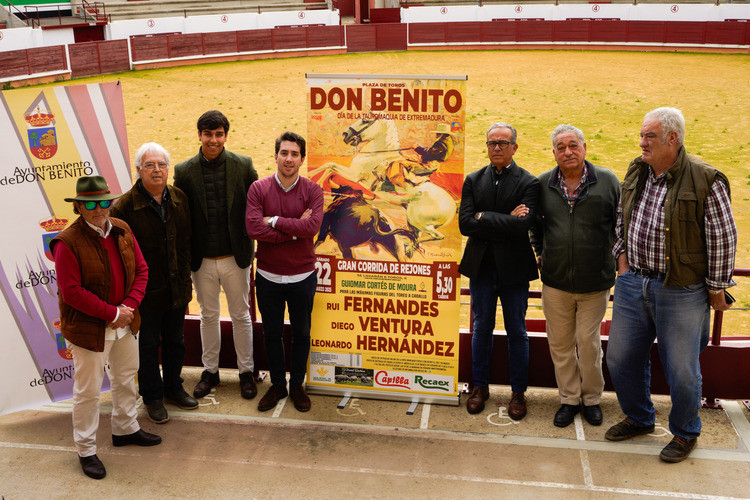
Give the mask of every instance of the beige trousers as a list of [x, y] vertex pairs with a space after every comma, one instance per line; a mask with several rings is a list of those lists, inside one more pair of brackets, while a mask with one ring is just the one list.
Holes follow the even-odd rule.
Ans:
[[113, 407], [111, 421], [112, 435], [128, 435], [141, 429], [137, 420], [136, 400], [137, 396], [134, 379], [139, 367], [138, 340], [129, 332], [121, 338], [113, 340], [105, 340], [104, 352], [96, 352], [80, 347], [68, 342], [68, 346], [72, 353], [74, 366], [73, 411], [72, 413], [74, 440], [79, 456], [84, 457], [96, 454], [96, 436], [99, 424], [99, 398], [106, 369], [110, 382]]
[[551, 357], [553, 361], [561, 403], [575, 405], [582, 403], [588, 406], [599, 404], [604, 385], [604, 379], [602, 373], [602, 354], [600, 332], [601, 322], [605, 314], [609, 296], [609, 290], [580, 294], [569, 293], [544, 285], [542, 292], [542, 303]]

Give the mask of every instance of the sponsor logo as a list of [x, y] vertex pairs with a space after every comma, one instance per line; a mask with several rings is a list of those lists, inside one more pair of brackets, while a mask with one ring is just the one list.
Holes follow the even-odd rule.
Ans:
[[[58, 352], [61, 358], [68, 360], [72, 360], [72, 353], [68, 348], [64, 338], [60, 332], [55, 333], [55, 338], [57, 346]], [[58, 330], [60, 330], [61, 321], [58, 319], [54, 321], [53, 326]]]
[[432, 391], [441, 391], [450, 392], [451, 388], [451, 378], [435, 375], [431, 375], [426, 377], [421, 375], [415, 375], [414, 380], [416, 384], [422, 388]]
[[373, 370], [371, 369], [347, 367], [341, 367], [337, 366], [335, 369], [335, 383], [338, 385], [351, 385], [372, 387], [373, 375]]
[[329, 366], [319, 365], [311, 365], [310, 368], [311, 381], [314, 382], [329, 384], [333, 384], [334, 382], [333, 374]]
[[56, 153], [58, 149], [58, 145], [55, 127], [55, 116], [50, 110], [43, 92], [41, 92], [24, 114], [24, 118], [29, 128], [27, 132], [30, 153], [37, 158], [45, 160], [53, 157]]
[[404, 374], [390, 374], [386, 371], [380, 370], [375, 375], [375, 383], [377, 386], [388, 387], [394, 387], [406, 389], [411, 389], [411, 382], [408, 376]]
[[50, 217], [39, 221], [39, 225], [47, 232], [42, 235], [42, 240], [44, 252], [45, 255], [49, 260], [55, 262], [49, 246], [50, 241], [57, 235], [59, 234], [68, 222], [68, 218], [58, 218], [54, 216]]

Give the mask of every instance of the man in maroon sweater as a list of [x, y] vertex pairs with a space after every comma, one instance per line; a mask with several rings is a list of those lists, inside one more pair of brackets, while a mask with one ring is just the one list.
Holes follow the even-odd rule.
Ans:
[[51, 241], [50, 248], [54, 254], [59, 296], [61, 331], [73, 356], [74, 368], [73, 407], [72, 411], [74, 439], [83, 471], [90, 478], [101, 479], [107, 474], [96, 454], [99, 417], [99, 396], [107, 365], [112, 397], [112, 437], [114, 447], [134, 444], [144, 446], [160, 444], [161, 437], [142, 431], [137, 420], [135, 378], [139, 364], [138, 342], [136, 338], [141, 321], [137, 309], [145, 293], [148, 276], [148, 267], [130, 228], [124, 221], [109, 217], [112, 200], [120, 196], [111, 193], [103, 176], [80, 177], [76, 183], [77, 196], [64, 201], [74, 202], [74, 213], [82, 215]]
[[[257, 241], [257, 269], [255, 281], [258, 305], [262, 318], [266, 353], [269, 365], [272, 385], [260, 401], [258, 407], [261, 412], [275, 407], [279, 400], [290, 395], [297, 410], [302, 412], [310, 410], [311, 403], [302, 386], [305, 376], [310, 346], [311, 315], [317, 282], [313, 239], [321, 226], [323, 210], [323, 191], [317, 184], [299, 175], [299, 170], [306, 156], [306, 140], [295, 133], [287, 131], [275, 140], [276, 173], [252, 184], [247, 194], [246, 227], [248, 236]], [[289, 389], [287, 393], [285, 361], [282, 333], [286, 306], [288, 306], [292, 333], [291, 359]]]

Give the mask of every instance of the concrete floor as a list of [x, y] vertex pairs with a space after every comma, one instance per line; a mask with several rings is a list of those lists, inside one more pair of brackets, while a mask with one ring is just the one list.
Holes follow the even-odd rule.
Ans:
[[[680, 464], [664, 464], [657, 455], [671, 437], [666, 429], [669, 399], [657, 396], [657, 432], [622, 443], [611, 443], [602, 438], [607, 428], [622, 418], [614, 393], [606, 393], [602, 405], [606, 421], [596, 428], [577, 417], [574, 424], [561, 430], [551, 424], [558, 405], [556, 390], [533, 389], [528, 392], [528, 416], [518, 423], [507, 418], [506, 405], [510, 395], [509, 387], [494, 385], [485, 411], [473, 416], [465, 412], [465, 394], [459, 407], [420, 404], [413, 415], [406, 415], [410, 404], [353, 398], [344, 408], [336, 408], [342, 398], [312, 395], [312, 411], [300, 414], [284, 399], [274, 411], [257, 412], [257, 399], [248, 402], [239, 396], [237, 371], [221, 370], [222, 384], [203, 400], [198, 411], [183, 411], [167, 404], [171, 420], [160, 426], [149, 421], [140, 407], [142, 428], [161, 435], [164, 441], [160, 446], [112, 448], [109, 425], [110, 395], [103, 393], [98, 455], [107, 468], [107, 477], [97, 482], [82, 475], [72, 440], [70, 400], [0, 417], [0, 497], [9, 500], [32, 498], [217, 498], [485, 498], [503, 496], [510, 498], [750, 498], [750, 412], [738, 401], [724, 401], [724, 410], [701, 410], [704, 431], [691, 458]], [[185, 387], [190, 391], [199, 378], [200, 368], [185, 369]], [[258, 385], [261, 396], [270, 385], [267, 380]]]

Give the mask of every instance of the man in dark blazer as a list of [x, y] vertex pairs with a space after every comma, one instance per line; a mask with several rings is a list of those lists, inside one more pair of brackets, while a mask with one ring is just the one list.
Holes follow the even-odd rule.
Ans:
[[221, 341], [220, 328], [220, 290], [224, 289], [233, 328], [233, 336], [239, 372], [241, 395], [249, 400], [258, 393], [253, 375], [254, 370], [252, 324], [248, 307], [250, 268], [253, 257], [253, 243], [247, 235], [244, 223], [247, 191], [258, 176], [249, 157], [232, 153], [224, 148], [229, 129], [229, 121], [221, 112], [213, 110], [205, 113], [198, 119], [197, 126], [201, 145], [198, 155], [175, 166], [174, 185], [186, 194], [190, 207], [192, 231], [191, 246], [191, 263], [192, 279], [201, 311], [201, 331], [203, 374], [193, 393], [196, 398], [204, 397], [220, 382], [218, 368]]
[[528, 381], [529, 350], [525, 322], [528, 298], [529, 281], [537, 279], [538, 275], [534, 254], [529, 240], [528, 231], [534, 219], [541, 185], [534, 176], [516, 164], [513, 157], [518, 148], [516, 130], [508, 123], [495, 123], [489, 127], [486, 141], [490, 164], [467, 176], [463, 186], [459, 217], [460, 232], [469, 238], [459, 268], [461, 274], [470, 278], [470, 289], [474, 319], [472, 344], [473, 390], [467, 402], [467, 411], [472, 414], [481, 413], [490, 394], [488, 389], [497, 303], [497, 298], [501, 301], [508, 342], [510, 377], [512, 395], [508, 408], [509, 416], [515, 420], [522, 419], [526, 414], [525, 393]]

